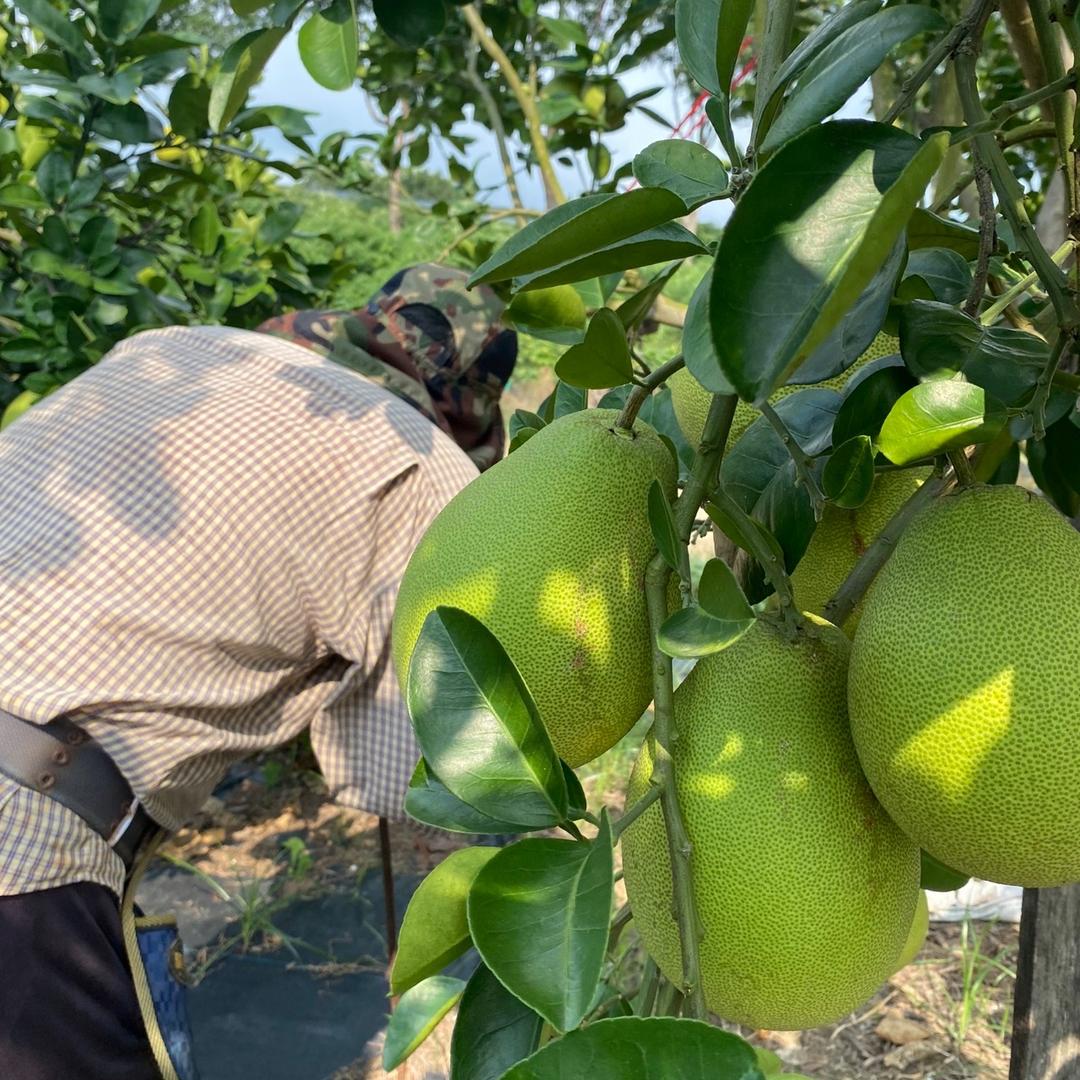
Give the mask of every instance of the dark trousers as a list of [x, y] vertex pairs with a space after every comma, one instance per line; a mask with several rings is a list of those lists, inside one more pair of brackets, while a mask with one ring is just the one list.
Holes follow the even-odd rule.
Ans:
[[18, 1080], [160, 1080], [144, 1028], [125, 953], [117, 899], [107, 888], [84, 883], [0, 899], [0, 1079]]

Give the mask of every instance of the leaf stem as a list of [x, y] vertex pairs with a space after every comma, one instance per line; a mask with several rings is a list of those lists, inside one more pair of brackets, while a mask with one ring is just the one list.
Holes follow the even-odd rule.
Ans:
[[[977, 124], [971, 125], [957, 131], [953, 134], [950, 141], [952, 145], [964, 142], [979, 134], [992, 133], [1008, 118], [1049, 98], [1066, 97], [1068, 91], [1076, 87], [1077, 77], [1074, 71], [1060, 76], [1042, 87], [1004, 103], [990, 112], [985, 120]], [[1050, 127], [1050, 133], [1056, 133], [1056, 125]]]
[[630, 431], [642, 406], [653, 391], [685, 365], [684, 358], [681, 354], [659, 366], [641, 380], [630, 393], [621, 413], [616, 422], [616, 427]]
[[939, 473], [928, 478], [893, 516], [866, 550], [837, 592], [823, 608], [823, 617], [837, 626], [843, 626], [881, 568], [889, 558], [903, 532], [918, 513], [946, 489], [947, 482]]
[[799, 481], [806, 489], [811, 501], [815, 520], [820, 520], [824, 502], [824, 498], [813, 472], [812, 462], [782, 419], [768, 402], [764, 400], [758, 408], [782, 441], [795, 465]]
[[618, 840], [628, 827], [634, 823], [641, 815], [646, 810], [661, 797], [663, 793], [661, 787], [653, 783], [641, 798], [636, 801], [612, 826], [613, 839]]
[[[1007, 307], [1038, 283], [1039, 277], [1037, 273], [1031, 272], [1022, 278], [996, 298], [993, 304], [987, 307], [979, 318], [982, 325], [987, 326], [991, 325], [998, 316], [1002, 314]], [[1070, 238], [1062, 244], [1050, 257], [1056, 265], [1061, 265], [1075, 248], [1075, 242]]]
[[976, 476], [971, 462], [965, 450], [962, 448], [947, 452], [948, 459], [952, 467], [959, 485], [966, 486], [976, 483]]
[[1072, 335], [1064, 328], [1060, 328], [1057, 340], [1052, 349], [1046, 365], [1040, 375], [1033, 393], [1031, 403], [1029, 407], [1032, 419], [1033, 435], [1037, 441], [1045, 436], [1045, 409], [1049, 396], [1052, 382], [1066, 348], [1072, 339]]

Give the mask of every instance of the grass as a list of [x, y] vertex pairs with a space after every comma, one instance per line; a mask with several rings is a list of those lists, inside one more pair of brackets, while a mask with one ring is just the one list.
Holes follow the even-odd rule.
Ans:
[[972, 1026], [980, 1017], [984, 1017], [991, 1028], [1003, 1040], [1007, 1037], [1012, 1021], [1011, 994], [1005, 995], [1005, 1002], [998, 1017], [992, 1016], [995, 997], [989, 990], [995, 990], [1006, 980], [1016, 981], [1016, 967], [998, 955], [992, 955], [984, 950], [984, 945], [994, 927], [994, 921], [981, 929], [969, 918], [965, 918], [961, 926], [959, 953], [961, 982], [959, 997], [954, 1003], [954, 1013], [948, 1026], [950, 1036], [959, 1053]]

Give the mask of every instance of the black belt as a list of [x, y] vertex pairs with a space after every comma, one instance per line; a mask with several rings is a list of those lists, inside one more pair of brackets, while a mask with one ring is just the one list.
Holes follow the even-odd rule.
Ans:
[[26, 787], [49, 796], [76, 813], [107, 842], [130, 870], [141, 845], [158, 827], [142, 807], [129, 785], [108, 753], [80, 727], [66, 718], [59, 718], [42, 725], [30, 723], [0, 709], [0, 772]]

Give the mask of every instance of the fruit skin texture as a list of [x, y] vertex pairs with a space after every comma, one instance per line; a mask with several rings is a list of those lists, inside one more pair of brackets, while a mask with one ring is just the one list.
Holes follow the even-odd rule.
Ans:
[[669, 451], [652, 428], [638, 420], [633, 438], [612, 432], [618, 411], [591, 409], [562, 417], [537, 433], [515, 453], [478, 477], [444, 507], [415, 550], [401, 582], [394, 619], [393, 654], [399, 680], [404, 684], [408, 662], [426, 614], [439, 604], [462, 608], [482, 621], [499, 639], [528, 685], [558, 753], [571, 766], [583, 765], [610, 747], [639, 719], [651, 699], [651, 665], [643, 572], [655, 548], [647, 516], [648, 489], [656, 478], [670, 498], [674, 492], [677, 468]]
[[908, 938], [896, 964], [896, 971], [900, 971], [914, 961], [920, 953], [925, 943], [929, 928], [929, 912], [928, 901], [925, 891], [920, 890], [914, 918], [911, 927]]
[[[863, 505], [853, 510], [847, 510], [831, 505], [826, 506], [806, 551], [791, 576], [796, 602], [802, 609], [819, 615], [853, 569], [861, 556], [896, 512], [915, 492], [932, 470], [923, 468], [881, 474], [877, 477], [870, 497]], [[853, 635], [861, 617], [863, 602], [859, 601], [842, 628], [849, 636]]]
[[[690, 444], [696, 448], [700, 442], [712, 396], [696, 381], [687, 369], [683, 368], [666, 381], [672, 393], [672, 406], [681, 429]], [[899, 352], [899, 338], [880, 331], [868, 347], [851, 366], [832, 378], [810, 385], [814, 387], [842, 391], [851, 377], [862, 367], [874, 360]], [[752, 406], [740, 400], [737, 404], [728, 439], [728, 446], [732, 446], [761, 414]], [[803, 385], [785, 385], [776, 390], [768, 400], [773, 405], [796, 391], [808, 388]]]
[[[702, 982], [709, 1009], [726, 1019], [770, 1029], [809, 1028], [836, 1020], [865, 1000], [891, 974], [911, 927], [918, 893], [919, 851], [886, 816], [862, 775], [847, 726], [844, 685], [850, 644], [839, 630], [821, 620], [792, 643], [779, 624], [765, 616], [731, 648], [700, 661], [675, 694], [676, 739], [674, 760], [678, 797], [693, 850], [692, 875], [704, 936], [699, 947]], [[635, 924], [650, 953], [669, 980], [681, 980], [681, 960], [662, 810], [657, 802], [626, 830], [623, 840], [625, 882]], [[653, 766], [647, 741], [631, 775], [626, 802], [631, 806], [646, 790]]]
[[914, 519], [868, 592], [853, 646], [849, 685], [852, 730], [864, 769], [879, 799], [904, 831], [947, 866], [974, 877], [1030, 887], [1054, 886], [1080, 880], [1080, 625], [1080, 536], [1047, 501], [1017, 486], [968, 486], [939, 500]]

